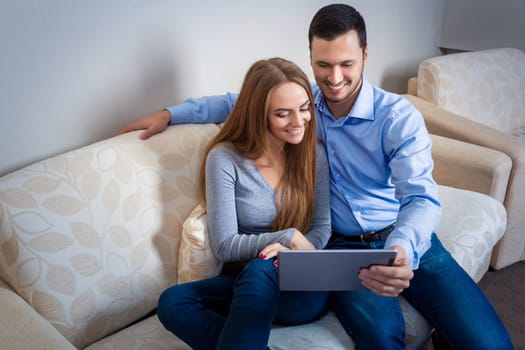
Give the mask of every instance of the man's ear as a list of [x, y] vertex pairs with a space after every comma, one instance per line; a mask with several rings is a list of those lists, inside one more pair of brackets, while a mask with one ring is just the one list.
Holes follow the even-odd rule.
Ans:
[[368, 44], [366, 44], [363, 50], [363, 64], [366, 64], [368, 59]]

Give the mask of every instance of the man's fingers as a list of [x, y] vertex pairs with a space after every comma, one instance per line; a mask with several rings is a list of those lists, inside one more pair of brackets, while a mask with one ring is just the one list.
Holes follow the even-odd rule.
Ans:
[[132, 131], [144, 129], [145, 128], [141, 125], [136, 123], [134, 123], [125, 126], [116, 132], [115, 136], [117, 136]]
[[411, 280], [413, 277], [413, 272], [410, 268], [405, 265], [399, 266], [387, 266], [375, 265], [367, 269], [374, 277], [376, 279], [384, 281], [401, 279], [399, 280]]
[[404, 288], [397, 286], [385, 284], [380, 281], [368, 278], [361, 278], [361, 281], [364, 286], [372, 291], [376, 294], [382, 296], [386, 296], [393, 297], [397, 296], [402, 292]]
[[376, 294], [384, 296], [396, 296], [404, 290], [409, 287], [411, 278], [414, 276], [410, 269], [397, 268], [378, 266], [373, 266], [370, 268], [362, 269], [359, 274], [359, 277], [364, 286], [376, 293]]
[[125, 127], [120, 129], [116, 132], [114, 136], [116, 136], [126, 133], [130, 131], [128, 126]]
[[139, 135], [140, 139], [145, 140], [149, 138], [154, 134], [152, 133], [149, 129], [144, 131]]

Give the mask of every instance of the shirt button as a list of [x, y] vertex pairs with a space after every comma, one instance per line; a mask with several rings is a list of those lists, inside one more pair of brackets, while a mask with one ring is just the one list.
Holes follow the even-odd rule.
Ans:
[[335, 150], [332, 149], [330, 152], [331, 154], [335, 154]]

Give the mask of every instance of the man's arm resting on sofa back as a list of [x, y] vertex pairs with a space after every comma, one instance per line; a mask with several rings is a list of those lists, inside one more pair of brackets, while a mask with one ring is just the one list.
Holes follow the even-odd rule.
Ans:
[[146, 139], [158, 133], [163, 132], [170, 124], [201, 123], [220, 123], [224, 121], [232, 110], [238, 95], [234, 93], [227, 93], [224, 95], [206, 96], [195, 99], [191, 97], [182, 103], [147, 115], [125, 126], [116, 132], [116, 136], [131, 131], [140, 130], [144, 130], [140, 135], [140, 139]]

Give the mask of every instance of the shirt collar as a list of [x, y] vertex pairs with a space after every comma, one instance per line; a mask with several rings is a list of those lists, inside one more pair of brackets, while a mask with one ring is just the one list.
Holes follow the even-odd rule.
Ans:
[[[374, 89], [372, 85], [363, 75], [363, 80], [360, 92], [353, 106], [348, 115], [342, 119], [355, 118], [373, 120], [374, 118]], [[320, 89], [318, 89], [316, 95], [314, 99], [316, 105], [319, 110], [325, 114], [332, 115], [329, 109], [325, 99]]]

